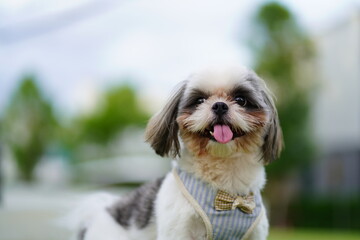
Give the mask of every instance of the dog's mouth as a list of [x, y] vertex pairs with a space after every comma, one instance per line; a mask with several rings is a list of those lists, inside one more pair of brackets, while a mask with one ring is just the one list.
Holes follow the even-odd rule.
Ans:
[[242, 131], [236, 130], [231, 127], [231, 126], [223, 124], [214, 124], [205, 130], [202, 134], [203, 136], [208, 138], [219, 143], [225, 144], [233, 140], [246, 134]]

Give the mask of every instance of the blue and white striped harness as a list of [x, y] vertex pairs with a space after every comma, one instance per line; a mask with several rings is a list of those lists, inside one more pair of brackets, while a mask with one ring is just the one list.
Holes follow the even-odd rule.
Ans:
[[215, 210], [214, 204], [217, 191], [207, 183], [195, 177], [194, 175], [187, 172], [176, 167], [173, 171], [173, 173], [179, 187], [184, 195], [204, 221], [207, 233], [207, 240], [235, 240], [244, 239], [249, 236], [249, 235], [258, 223], [263, 213], [261, 196], [260, 192], [254, 193], [256, 206], [252, 213], [248, 214], [243, 212], [237, 208], [233, 210], [221, 211]]

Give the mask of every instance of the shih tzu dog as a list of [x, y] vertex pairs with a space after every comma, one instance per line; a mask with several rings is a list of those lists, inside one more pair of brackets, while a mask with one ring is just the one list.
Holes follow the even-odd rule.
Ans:
[[81, 222], [81, 228], [77, 238], [81, 240], [140, 240], [153, 239], [161, 240], [240, 239], [263, 240], [267, 238], [269, 226], [260, 192], [266, 182], [264, 166], [278, 157], [282, 148], [282, 133], [272, 95], [263, 81], [251, 70], [240, 66], [221, 69], [210, 69], [194, 74], [187, 80], [181, 83], [164, 108], [149, 121], [145, 134], [146, 140], [159, 156], [169, 156], [175, 158], [173, 170], [164, 177], [144, 185], [126, 196], [120, 198], [104, 195], [94, 202], [95, 207], [88, 210], [88, 217]]

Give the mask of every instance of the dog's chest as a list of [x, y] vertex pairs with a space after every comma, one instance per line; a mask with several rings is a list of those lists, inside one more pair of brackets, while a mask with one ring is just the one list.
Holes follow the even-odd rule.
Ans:
[[256, 224], [262, 210], [261, 196], [259, 192], [255, 193], [254, 197], [255, 207], [252, 211], [252, 213], [246, 213], [237, 208], [221, 211], [215, 209], [215, 199], [218, 191], [205, 182], [202, 181], [191, 174], [176, 167], [173, 172], [178, 185], [185, 197], [204, 221], [207, 234], [207, 239], [211, 239], [215, 240], [222, 239], [226, 239], [230, 240], [235, 239], [242, 239]]

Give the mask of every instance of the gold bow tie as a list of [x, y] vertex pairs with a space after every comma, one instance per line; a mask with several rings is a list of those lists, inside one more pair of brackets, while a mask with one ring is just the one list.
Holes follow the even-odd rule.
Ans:
[[233, 210], [237, 208], [246, 213], [251, 214], [255, 208], [256, 206], [254, 199], [254, 194], [252, 193], [246, 196], [235, 196], [231, 195], [225, 191], [219, 190], [215, 198], [215, 209], [219, 211], [229, 210]]

